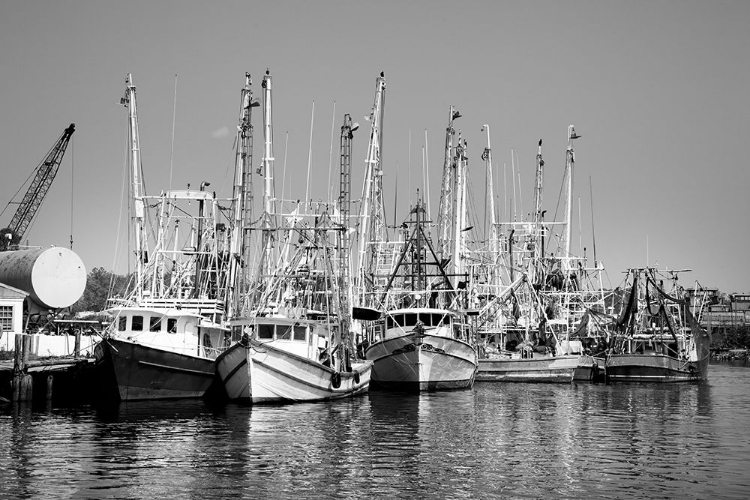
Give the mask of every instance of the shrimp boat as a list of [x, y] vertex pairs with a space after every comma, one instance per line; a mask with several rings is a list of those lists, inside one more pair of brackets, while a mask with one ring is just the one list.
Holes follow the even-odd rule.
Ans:
[[[253, 270], [248, 269], [249, 258], [243, 259], [246, 264], [241, 274], [238, 299], [229, 318], [232, 346], [216, 358], [216, 371], [228, 398], [241, 403], [260, 404], [331, 400], [355, 396], [366, 392], [369, 388], [372, 362], [356, 359], [349, 332], [349, 320], [346, 292], [346, 270], [341, 258], [342, 239], [346, 235], [345, 218], [331, 218], [326, 209], [312, 210], [310, 204], [297, 202], [295, 209], [284, 212], [284, 205], [295, 203], [275, 198], [273, 191], [273, 157], [271, 125], [271, 75], [267, 72], [263, 79], [264, 123], [265, 146], [262, 170], [265, 182], [261, 227], [253, 228], [246, 224], [243, 253], [251, 240], [250, 229], [257, 229], [260, 251]], [[237, 185], [245, 202], [237, 220], [252, 221], [251, 186], [248, 177], [243, 175], [251, 166], [250, 149], [252, 130], [249, 126], [250, 98], [249, 74], [243, 92], [243, 108], [241, 112], [241, 136], [238, 141]], [[342, 131], [342, 148], [348, 151], [352, 125], [347, 114]], [[342, 153], [342, 161], [349, 156]], [[282, 203], [281, 211], [275, 208]]]
[[[135, 89], [129, 74], [123, 102], [129, 109], [129, 138], [131, 149], [129, 160], [132, 182], [133, 233], [135, 237], [135, 272], [126, 298], [113, 297], [108, 302], [108, 313], [114, 318], [95, 350], [105, 397], [126, 401], [171, 398], [196, 398], [205, 396], [215, 379], [214, 360], [225, 344], [230, 331], [222, 326], [225, 313], [227, 261], [222, 251], [225, 224], [217, 220], [220, 215], [219, 204], [232, 201], [217, 199], [214, 194], [206, 190], [208, 183], [202, 183], [199, 190], [166, 191], [157, 196], [146, 196], [143, 189]], [[150, 243], [145, 228], [149, 223], [158, 230], [155, 240]], [[156, 207], [156, 215], [149, 212]]]
[[366, 349], [366, 358], [374, 362], [373, 375], [373, 388], [407, 391], [429, 391], [472, 388], [477, 369], [477, 358], [475, 349], [469, 342], [469, 332], [460, 315], [442, 309], [425, 307], [387, 310], [384, 319], [375, 328], [383, 332], [382, 340], [377, 340]]
[[[373, 388], [404, 391], [429, 391], [472, 388], [477, 370], [477, 353], [473, 343], [469, 312], [455, 306], [462, 303], [460, 290], [455, 289], [440, 265], [423, 226], [426, 212], [419, 201], [411, 213], [410, 220], [404, 223], [407, 233], [396, 263], [384, 289], [377, 293], [377, 300], [382, 306], [381, 317], [370, 324], [365, 357], [374, 362], [372, 380]], [[454, 308], [440, 307], [441, 301], [449, 302]], [[435, 270], [437, 274], [428, 272], [428, 268]]]
[[710, 335], [697, 323], [688, 306], [689, 299], [685, 291], [676, 284], [679, 271], [668, 271], [673, 285], [669, 291], [665, 290], [664, 280], [659, 278], [657, 269], [647, 267], [628, 270], [628, 278], [632, 281], [629, 294], [616, 324], [616, 330], [605, 358], [605, 374], [608, 382], [650, 382], [663, 383], [701, 381], [707, 379], [710, 353]]
[[331, 400], [354, 396], [368, 392], [372, 363], [352, 362], [346, 367], [341, 357], [329, 354], [328, 345], [337, 333], [329, 329], [325, 322], [307, 317], [295, 317], [289, 314], [240, 318], [231, 321], [232, 330], [242, 337], [216, 359], [217, 373], [230, 400], [255, 404]]
[[[585, 259], [573, 256], [570, 251], [572, 182], [574, 161], [573, 140], [578, 138], [572, 125], [568, 129], [568, 144], [565, 175], [567, 196], [565, 223], [543, 221], [544, 211], [542, 207], [543, 175], [542, 140], [538, 145], [534, 199], [535, 211], [531, 220], [494, 223], [494, 208], [489, 209], [493, 218], [489, 249], [486, 257], [477, 251], [477, 264], [470, 275], [479, 277], [470, 285], [479, 301], [479, 332], [480, 354], [477, 381], [567, 383], [592, 380], [598, 365], [585, 347], [586, 340], [581, 338], [582, 322], [587, 310], [603, 300], [603, 292], [592, 285], [591, 277], [603, 269], [597, 265], [594, 269], [586, 268]], [[554, 225], [560, 225], [565, 229], [555, 257], [550, 252]], [[487, 125], [488, 146], [483, 157], [487, 163], [488, 185], [492, 190], [489, 130]], [[510, 228], [507, 236], [500, 233], [502, 225]]]

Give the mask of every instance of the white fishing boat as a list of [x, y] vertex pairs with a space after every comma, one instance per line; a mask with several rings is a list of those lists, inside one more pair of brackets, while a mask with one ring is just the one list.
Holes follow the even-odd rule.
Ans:
[[366, 357], [374, 362], [373, 375], [373, 387], [407, 391], [428, 391], [472, 388], [477, 368], [477, 353], [469, 341], [469, 330], [458, 315], [446, 310], [422, 307], [387, 310], [384, 319], [374, 325], [383, 331], [383, 340], [377, 340], [367, 348]]
[[351, 361], [349, 366], [344, 366], [335, 352], [329, 358], [329, 346], [334, 335], [322, 321], [282, 316], [259, 316], [250, 318], [233, 320], [232, 330], [241, 334], [241, 340], [219, 356], [216, 361], [217, 371], [230, 400], [255, 404], [329, 400], [361, 395], [368, 390], [372, 363]]
[[[469, 315], [455, 307], [451, 309], [439, 307], [439, 303], [449, 297], [447, 301], [455, 305], [462, 303], [460, 290], [455, 289], [436, 261], [436, 256], [423, 227], [425, 212], [419, 201], [404, 227], [411, 226], [391, 274], [383, 290], [374, 290], [372, 305], [379, 303], [382, 310], [379, 320], [368, 322], [365, 358], [374, 362], [372, 380], [373, 388], [404, 391], [428, 391], [472, 388], [477, 370], [477, 356]], [[428, 272], [428, 268], [432, 269], [437, 275]]]
[[[233, 344], [216, 359], [216, 370], [229, 400], [254, 404], [331, 400], [360, 395], [369, 389], [372, 362], [356, 359], [349, 332], [344, 268], [341, 257], [341, 242], [328, 241], [345, 233], [345, 224], [331, 219], [326, 210], [309, 212], [310, 204], [278, 200], [273, 193], [273, 154], [271, 128], [271, 75], [267, 72], [263, 79], [264, 123], [264, 154], [262, 171], [264, 178], [263, 209], [260, 228], [246, 226], [245, 232], [258, 228], [260, 250], [254, 262], [255, 268], [251, 273], [247, 257], [238, 288], [238, 299], [229, 320]], [[243, 174], [251, 165], [250, 150], [251, 128], [242, 126], [249, 123], [250, 98], [248, 77], [241, 113], [241, 135], [238, 141], [237, 185], [246, 203], [237, 216], [238, 220], [250, 221], [252, 187]], [[342, 128], [342, 152], [351, 138], [351, 119]], [[286, 214], [282, 208], [289, 203], [297, 205]], [[252, 238], [247, 234], [240, 239], [247, 243]], [[349, 156], [342, 153], [342, 161]]]
[[[534, 198], [534, 211], [530, 220], [515, 221], [499, 224], [492, 221], [492, 228], [509, 227], [508, 235], [503, 235], [497, 230], [493, 230], [486, 258], [477, 251], [479, 263], [471, 275], [481, 277], [470, 284], [479, 302], [480, 356], [477, 381], [570, 383], [574, 381], [591, 381], [599, 368], [583, 342], [589, 333], [583, 326], [587, 311], [603, 301], [601, 286], [592, 285], [591, 276], [601, 273], [600, 265], [588, 270], [584, 258], [573, 256], [570, 249], [572, 183], [574, 159], [572, 141], [578, 137], [571, 125], [568, 129], [568, 146], [564, 184], [567, 194], [565, 222], [544, 221], [543, 199], [543, 174], [542, 141], [538, 145]], [[564, 231], [556, 249], [556, 257], [551, 252], [554, 226], [562, 227]], [[483, 157], [487, 163], [488, 185], [492, 186], [488, 127], [488, 146]]]

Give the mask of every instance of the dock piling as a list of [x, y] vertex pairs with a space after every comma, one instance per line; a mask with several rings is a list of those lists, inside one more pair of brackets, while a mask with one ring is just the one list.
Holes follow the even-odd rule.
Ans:
[[32, 348], [32, 339], [30, 335], [20, 334], [15, 336], [15, 349], [14, 364], [12, 384], [12, 399], [14, 402], [19, 401], [30, 401], [33, 396], [33, 382], [32, 377], [28, 372], [28, 361], [29, 353]]

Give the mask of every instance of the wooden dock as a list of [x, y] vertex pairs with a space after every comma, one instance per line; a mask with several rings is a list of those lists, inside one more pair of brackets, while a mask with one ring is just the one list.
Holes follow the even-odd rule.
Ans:
[[[64, 399], [84, 399], [90, 392], [94, 362], [93, 358], [81, 357], [77, 349], [74, 356], [48, 358], [40, 359], [30, 359], [32, 339], [30, 335], [17, 335], [15, 339], [15, 351], [13, 360], [0, 361], [0, 397], [5, 397], [14, 402], [39, 400], [43, 398], [48, 401]], [[10, 394], [3, 394], [10, 386]]]

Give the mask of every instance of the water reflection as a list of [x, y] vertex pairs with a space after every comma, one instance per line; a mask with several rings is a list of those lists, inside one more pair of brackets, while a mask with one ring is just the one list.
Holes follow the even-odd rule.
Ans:
[[594, 497], [625, 498], [682, 497], [743, 498], [750, 484], [744, 466], [750, 443], [744, 429], [750, 415], [750, 368], [713, 366], [708, 383], [673, 386], [635, 385], [544, 385], [476, 383], [475, 390], [414, 395], [379, 392], [343, 401], [282, 406], [215, 405], [200, 401], [135, 402], [92, 408], [38, 410], [20, 404], [0, 409], [0, 436], [6, 445], [0, 448], [0, 498], [74, 497], [79, 498], [167, 497], [192, 498], [221, 497], [272, 498], [369, 497], [528, 497]]

